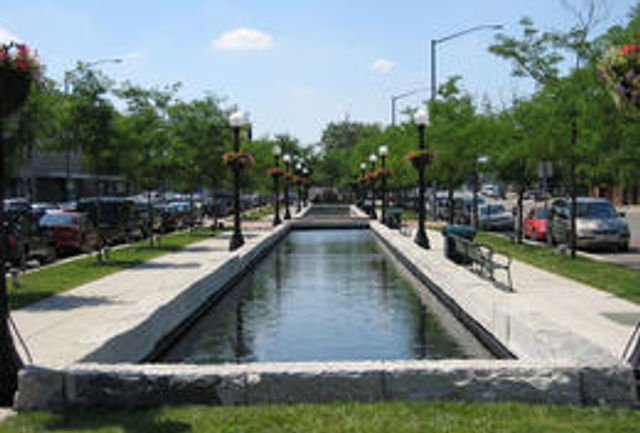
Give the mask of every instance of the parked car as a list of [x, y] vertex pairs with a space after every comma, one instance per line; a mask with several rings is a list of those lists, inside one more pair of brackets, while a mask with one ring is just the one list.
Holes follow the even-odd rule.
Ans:
[[[628, 225], [623, 218], [624, 214], [618, 214], [609, 200], [602, 198], [578, 197], [577, 202], [576, 225], [576, 247], [585, 249], [598, 248], [613, 248], [626, 252], [629, 248], [630, 233]], [[564, 198], [553, 201], [551, 209], [551, 234], [553, 242], [568, 244], [571, 230], [571, 200]]]
[[37, 219], [41, 218], [44, 214], [50, 211], [57, 210], [58, 206], [55, 205], [50, 203], [35, 203], [31, 204], [31, 211], [35, 218]]
[[512, 213], [506, 210], [503, 204], [499, 203], [490, 203], [479, 207], [478, 216], [478, 225], [481, 230], [513, 230], [514, 226], [514, 219]]
[[548, 213], [546, 209], [542, 207], [537, 207], [530, 210], [523, 222], [524, 232], [525, 237], [539, 241], [546, 240], [547, 236], [547, 219]]
[[23, 267], [27, 260], [32, 259], [36, 259], [41, 263], [47, 263], [53, 261], [57, 257], [57, 253], [53, 239], [49, 230], [41, 228], [38, 223], [39, 218], [31, 212], [31, 208], [27, 201], [25, 207], [23, 203], [14, 202], [8, 207], [5, 201], [5, 208], [9, 207], [5, 212], [8, 236], [7, 240], [8, 250], [6, 252], [8, 260], [13, 266]]
[[47, 213], [41, 217], [39, 223], [41, 227], [50, 229], [54, 240], [56, 249], [58, 253], [62, 253], [71, 251], [76, 252], [89, 252], [95, 250], [99, 243], [99, 237], [98, 230], [85, 213], [56, 211]]
[[135, 202], [135, 212], [140, 223], [144, 237], [147, 237], [154, 233], [158, 233], [162, 231], [163, 220], [161, 214], [156, 205], [152, 204], [150, 206], [148, 202], [139, 200]]
[[99, 233], [104, 242], [110, 245], [135, 239], [139, 239], [143, 237], [142, 225], [137, 216], [135, 209], [135, 204], [133, 200], [127, 198], [111, 197], [101, 197], [99, 203], [100, 203], [99, 214], [100, 217], [98, 222], [98, 202], [97, 198], [86, 198], [82, 199], [78, 202], [77, 211], [86, 213], [94, 224], [98, 227]]

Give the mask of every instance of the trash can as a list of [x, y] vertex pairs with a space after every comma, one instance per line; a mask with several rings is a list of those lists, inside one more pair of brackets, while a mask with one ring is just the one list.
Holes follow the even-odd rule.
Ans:
[[457, 263], [464, 264], [468, 262], [468, 259], [462, 256], [455, 251], [454, 241], [452, 236], [459, 236], [470, 241], [474, 240], [476, 233], [475, 229], [469, 225], [448, 225], [444, 227], [442, 232], [445, 237], [444, 252], [445, 257]]

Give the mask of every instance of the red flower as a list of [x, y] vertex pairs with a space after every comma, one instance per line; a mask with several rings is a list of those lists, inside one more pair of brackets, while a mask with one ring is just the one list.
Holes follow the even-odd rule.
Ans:
[[620, 48], [619, 53], [620, 55], [625, 56], [640, 49], [637, 45], [629, 44], [625, 44]]
[[29, 65], [26, 61], [22, 60], [18, 61], [18, 68], [23, 71], [28, 69]]

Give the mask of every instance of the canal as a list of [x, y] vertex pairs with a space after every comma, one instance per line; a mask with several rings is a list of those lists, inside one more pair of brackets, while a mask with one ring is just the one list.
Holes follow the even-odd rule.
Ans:
[[204, 364], [261, 362], [369, 360], [493, 358], [491, 354], [416, 280], [384, 250], [382, 245], [369, 230], [323, 230], [319, 231], [293, 231], [250, 272], [191, 327], [157, 362]]

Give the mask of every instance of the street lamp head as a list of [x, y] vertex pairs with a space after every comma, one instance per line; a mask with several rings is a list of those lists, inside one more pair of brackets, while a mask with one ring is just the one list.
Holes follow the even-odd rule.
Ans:
[[273, 154], [275, 157], [279, 157], [282, 153], [282, 150], [280, 146], [279, 145], [275, 145], [272, 150]]
[[232, 127], [237, 128], [241, 127], [247, 124], [249, 122], [245, 113], [240, 111], [236, 111], [229, 116], [229, 123]]
[[427, 126], [429, 122], [429, 115], [427, 111], [423, 109], [419, 109], [414, 115], [414, 121], [417, 125], [422, 126]]
[[309, 171], [307, 167], [304, 167], [303, 169], [303, 173], [305, 176], [309, 174]]
[[377, 160], [377, 156], [375, 154], [371, 154], [369, 158], [370, 162], [374, 164]]
[[360, 168], [362, 171], [366, 170], [367, 166], [365, 162], [361, 162], [363, 163], [360, 163]]
[[296, 164], [296, 170], [300, 171], [302, 168], [302, 164], [299, 160]]
[[283, 159], [284, 162], [288, 164], [289, 163], [291, 162], [291, 155], [287, 153], [288, 154], [284, 154]]
[[388, 154], [388, 146], [384, 145], [383, 145], [379, 147], [379, 155], [382, 157], [386, 157]]

